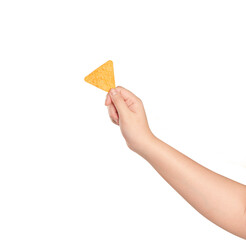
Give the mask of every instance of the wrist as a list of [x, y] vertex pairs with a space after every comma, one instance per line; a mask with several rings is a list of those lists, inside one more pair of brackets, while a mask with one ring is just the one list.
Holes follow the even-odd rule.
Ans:
[[136, 142], [138, 143], [132, 144], [127, 144], [130, 149], [138, 154], [142, 156], [146, 154], [145, 153], [157, 140], [157, 137], [151, 132], [147, 134], [143, 137], [142, 135], [141, 138]]

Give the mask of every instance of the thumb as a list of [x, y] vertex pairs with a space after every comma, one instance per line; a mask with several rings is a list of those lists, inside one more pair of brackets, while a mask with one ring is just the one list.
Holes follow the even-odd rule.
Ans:
[[116, 108], [119, 115], [121, 115], [125, 113], [129, 110], [126, 103], [125, 102], [121, 94], [114, 88], [111, 88], [109, 94], [110, 92], [110, 96]]

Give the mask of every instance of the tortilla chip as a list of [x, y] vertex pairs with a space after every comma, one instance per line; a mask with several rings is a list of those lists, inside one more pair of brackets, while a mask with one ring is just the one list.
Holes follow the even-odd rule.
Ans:
[[109, 60], [91, 73], [87, 76], [86, 76], [84, 80], [89, 83], [103, 90], [108, 92], [111, 88], [115, 88], [115, 82], [114, 75], [113, 62], [110, 60]]

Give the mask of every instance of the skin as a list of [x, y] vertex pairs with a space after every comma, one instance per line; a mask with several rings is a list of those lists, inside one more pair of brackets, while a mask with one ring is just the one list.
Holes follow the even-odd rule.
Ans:
[[204, 167], [183, 154], [157, 138], [150, 130], [142, 101], [130, 91], [122, 87], [117, 87], [110, 90], [106, 97], [105, 104], [108, 108], [109, 115], [112, 122], [119, 126], [122, 134], [129, 148], [147, 160], [164, 179], [191, 205], [199, 212], [208, 219], [220, 227], [242, 238], [246, 239], [246, 186], [216, 173]]

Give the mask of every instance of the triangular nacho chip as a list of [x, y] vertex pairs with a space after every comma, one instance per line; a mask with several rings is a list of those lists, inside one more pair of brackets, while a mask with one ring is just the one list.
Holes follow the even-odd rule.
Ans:
[[91, 73], [87, 76], [86, 76], [84, 80], [89, 83], [103, 90], [108, 92], [111, 88], [115, 88], [115, 83], [113, 66], [113, 62], [110, 60], [109, 60]]

